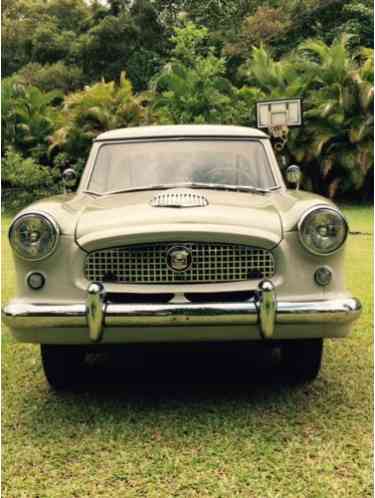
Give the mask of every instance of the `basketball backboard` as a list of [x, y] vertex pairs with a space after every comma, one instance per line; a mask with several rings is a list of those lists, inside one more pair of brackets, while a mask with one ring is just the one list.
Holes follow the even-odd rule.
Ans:
[[263, 101], [257, 103], [257, 122], [258, 128], [272, 128], [278, 126], [285, 126], [290, 127], [302, 125], [302, 101], [299, 97], [294, 99], [286, 99]]

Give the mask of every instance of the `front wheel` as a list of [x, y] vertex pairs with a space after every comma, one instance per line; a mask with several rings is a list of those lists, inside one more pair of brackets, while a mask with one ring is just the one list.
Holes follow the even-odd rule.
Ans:
[[317, 339], [289, 340], [282, 343], [281, 350], [281, 356], [282, 366], [284, 371], [290, 379], [297, 383], [304, 383], [313, 381], [317, 376], [320, 370], [323, 352], [323, 339], [319, 338]]
[[85, 349], [81, 347], [77, 346], [51, 345], [41, 344], [41, 356], [44, 372], [48, 382], [53, 388], [57, 390], [69, 388], [80, 382], [81, 378], [81, 373], [85, 357]]

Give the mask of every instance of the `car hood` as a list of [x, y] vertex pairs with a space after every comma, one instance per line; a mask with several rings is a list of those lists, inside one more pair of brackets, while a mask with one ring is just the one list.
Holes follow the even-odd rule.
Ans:
[[156, 240], [186, 240], [189, 236], [230, 242], [232, 237], [248, 242], [252, 241], [262, 247], [272, 248], [282, 240], [282, 227], [279, 214], [270, 195], [208, 190], [190, 190], [183, 192], [203, 195], [207, 200], [209, 205], [196, 207], [154, 207], [151, 202], [160, 191], [131, 192], [96, 198], [90, 198], [80, 212], [76, 224], [76, 240], [85, 250], [92, 250], [98, 247], [112, 247], [122, 243], [138, 243]]
[[166, 191], [150, 191], [126, 193], [97, 198], [81, 192], [56, 196], [40, 200], [21, 211], [19, 214], [38, 211], [52, 216], [59, 226], [62, 235], [72, 237], [86, 250], [92, 250], [98, 247], [108, 247], [125, 244], [167, 240], [182, 241], [191, 238], [197, 240], [206, 240], [227, 242], [235, 240], [239, 243], [256, 244], [260, 247], [271, 248], [280, 242], [285, 232], [297, 230], [298, 222], [303, 214], [313, 207], [322, 205], [335, 206], [332, 202], [325, 198], [308, 192], [282, 189], [265, 195], [260, 194], [207, 190], [196, 190], [188, 189], [187, 192], [203, 194], [209, 203], [206, 207], [178, 208], [152, 207], [151, 203], [155, 196]]

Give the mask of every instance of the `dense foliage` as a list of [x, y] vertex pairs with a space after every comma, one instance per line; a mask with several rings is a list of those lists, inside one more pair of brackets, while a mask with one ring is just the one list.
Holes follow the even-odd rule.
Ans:
[[155, 92], [153, 109], [159, 112], [158, 117], [161, 124], [174, 123], [225, 123], [236, 122], [236, 111], [233, 107], [234, 88], [225, 77], [225, 58], [215, 56], [212, 48], [204, 46], [208, 36], [207, 28], [197, 26], [190, 22], [183, 28], [177, 28], [172, 40], [175, 45], [170, 62], [165, 66], [152, 85]]
[[289, 132], [287, 153], [289, 162], [296, 162], [303, 166], [305, 188], [333, 197], [340, 193], [366, 190], [366, 179], [370, 181], [370, 171], [373, 166], [373, 111], [374, 93], [372, 77], [373, 71], [373, 51], [368, 49], [357, 56], [351, 55], [348, 49], [349, 38], [342, 36], [330, 46], [319, 40], [309, 40], [301, 44], [293, 55], [276, 62], [264, 48], [254, 48], [249, 62], [242, 68], [243, 76], [248, 84], [261, 91], [257, 97], [262, 99], [301, 96], [304, 100], [304, 126]]
[[[109, 129], [140, 125], [149, 123], [149, 111], [147, 107], [148, 97], [147, 93], [134, 95], [131, 83], [123, 72], [118, 83], [112, 81], [107, 83], [103, 81], [87, 87], [83, 90], [70, 94], [65, 97], [63, 105], [57, 118], [55, 131], [50, 138], [49, 154], [52, 158], [56, 152], [65, 153], [68, 162], [73, 163], [78, 159], [86, 158], [93, 139], [100, 133]], [[62, 156], [57, 155], [57, 159]]]
[[[303, 168], [305, 188], [333, 197], [341, 195], [363, 197], [371, 195], [373, 168], [373, 64], [372, 56], [373, 8], [370, 0], [214, 0], [207, 2], [192, 0], [111, 0], [107, 2], [76, 0], [4, 0], [2, 25], [4, 74], [2, 97], [2, 144], [5, 157], [3, 179], [4, 186], [20, 186], [24, 177], [26, 189], [37, 190], [31, 179], [34, 170], [38, 185], [56, 183], [57, 173], [69, 164], [81, 170], [93, 138], [102, 131], [113, 128], [163, 123], [222, 123], [255, 126], [255, 102], [260, 99], [298, 96], [304, 99], [304, 127], [290, 130], [286, 155], [287, 162], [298, 162]], [[49, 174], [49, 181], [40, 172]]]

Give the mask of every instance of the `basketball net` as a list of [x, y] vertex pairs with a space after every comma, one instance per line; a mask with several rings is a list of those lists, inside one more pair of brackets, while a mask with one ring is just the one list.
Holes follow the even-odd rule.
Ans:
[[287, 142], [289, 130], [289, 127], [286, 125], [277, 125], [268, 128], [268, 133], [270, 134], [273, 146], [277, 152], [282, 152]]

